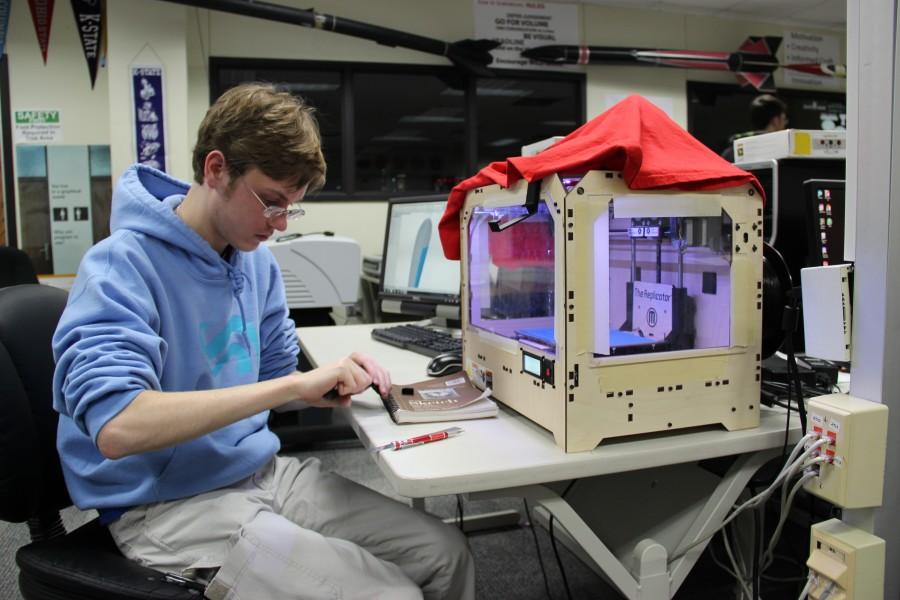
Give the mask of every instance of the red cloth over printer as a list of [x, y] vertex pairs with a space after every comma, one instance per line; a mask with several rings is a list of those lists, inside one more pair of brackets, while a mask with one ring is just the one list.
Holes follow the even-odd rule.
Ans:
[[456, 185], [451, 192], [439, 228], [444, 255], [449, 259], [460, 260], [459, 213], [469, 190], [493, 184], [509, 187], [523, 178], [530, 182], [558, 172], [578, 173], [593, 170], [607, 170], [622, 171], [625, 183], [631, 189], [711, 190], [753, 183], [764, 199], [763, 190], [754, 176], [726, 161], [705, 146], [668, 117], [663, 111], [641, 96], [631, 95], [539, 154], [528, 157], [514, 157], [492, 163], [473, 176]]

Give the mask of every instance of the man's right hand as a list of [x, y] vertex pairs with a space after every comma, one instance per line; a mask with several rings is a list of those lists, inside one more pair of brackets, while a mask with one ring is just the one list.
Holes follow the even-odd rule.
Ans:
[[[333, 407], [340, 406], [345, 407], [350, 405], [352, 395], [361, 392], [370, 386], [373, 380], [369, 374], [351, 355], [343, 358], [335, 363], [306, 372], [290, 375], [296, 378], [297, 399], [316, 407]], [[337, 395], [328, 394], [334, 390]]]

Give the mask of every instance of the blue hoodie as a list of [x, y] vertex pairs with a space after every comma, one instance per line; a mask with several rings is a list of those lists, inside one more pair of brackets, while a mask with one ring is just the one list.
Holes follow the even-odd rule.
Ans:
[[215, 389], [276, 378], [296, 370], [298, 346], [293, 323], [288, 318], [283, 283], [273, 255], [263, 246], [252, 252], [233, 251], [228, 262], [174, 213], [189, 186], [147, 166], [129, 167], [117, 183], [112, 202], [111, 236], [91, 248], [82, 260], [66, 308], [53, 338], [53, 350], [57, 365], [53, 381], [54, 407], [59, 413], [58, 448], [70, 497], [79, 508], [114, 509], [191, 496], [230, 484], [250, 475], [271, 459], [279, 448], [278, 438], [267, 428], [268, 410], [177, 446], [110, 461], [96, 447], [98, 431], [145, 389], [170, 392]]

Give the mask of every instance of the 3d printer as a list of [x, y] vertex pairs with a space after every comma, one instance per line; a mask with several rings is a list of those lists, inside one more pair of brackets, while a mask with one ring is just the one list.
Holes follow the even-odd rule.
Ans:
[[705, 192], [629, 190], [618, 171], [591, 171], [573, 176], [555, 175], [533, 183], [522, 180], [508, 189], [495, 185], [470, 190], [461, 212], [463, 357], [466, 369], [475, 383], [493, 388], [494, 397], [553, 433], [557, 444], [569, 452], [590, 450], [606, 438], [714, 424], [733, 430], [758, 426], [762, 295], [762, 198], [750, 184]]

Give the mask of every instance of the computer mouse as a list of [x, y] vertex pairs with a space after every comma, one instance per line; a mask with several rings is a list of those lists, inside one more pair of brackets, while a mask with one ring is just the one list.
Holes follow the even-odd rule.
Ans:
[[446, 352], [433, 357], [427, 366], [426, 371], [429, 376], [436, 377], [440, 377], [458, 371], [462, 370], [462, 357], [460, 353], [454, 352]]

